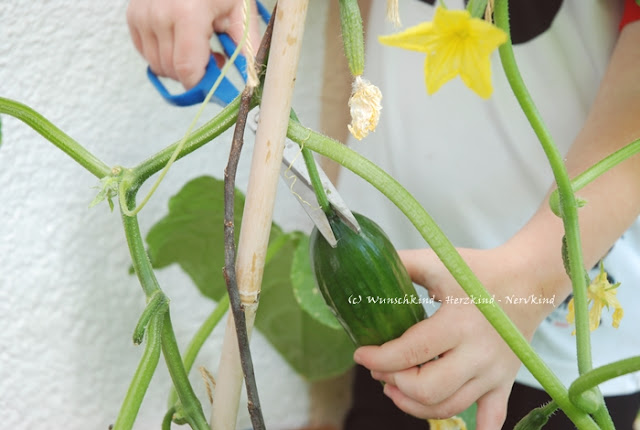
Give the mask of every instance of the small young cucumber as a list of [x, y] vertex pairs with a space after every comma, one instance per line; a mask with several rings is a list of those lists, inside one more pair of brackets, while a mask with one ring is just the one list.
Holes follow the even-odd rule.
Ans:
[[315, 228], [311, 235], [310, 252], [313, 273], [322, 296], [356, 346], [371, 345], [379, 345], [402, 335], [408, 328], [426, 318], [426, 314], [404, 265], [389, 239], [380, 227], [367, 217], [353, 213], [361, 228], [360, 234], [355, 233], [338, 216], [330, 215], [329, 220], [338, 244], [334, 249]]

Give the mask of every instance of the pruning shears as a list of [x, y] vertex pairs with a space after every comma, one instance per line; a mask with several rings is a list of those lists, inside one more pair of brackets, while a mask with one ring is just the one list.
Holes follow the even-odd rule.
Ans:
[[[316, 202], [315, 193], [313, 189], [306, 165], [302, 156], [300, 147], [294, 142], [287, 139], [285, 143], [281, 168], [281, 176], [320, 232], [330, 245], [335, 247], [337, 242], [326, 215], [317, 205], [313, 206], [310, 202]], [[202, 103], [221, 73], [215, 57], [212, 52], [203, 78], [196, 86], [180, 94], [171, 94], [150, 67], [147, 68], [147, 76], [162, 97], [168, 102], [177, 106], [189, 106]], [[319, 165], [317, 169], [331, 207], [354, 232], [359, 232], [361, 227], [335, 188]], [[240, 92], [228, 78], [224, 76], [210, 101], [224, 107], [238, 96]], [[215, 33], [221, 45], [227, 58], [231, 57], [237, 46], [227, 33]], [[245, 57], [241, 54], [236, 57], [233, 64], [236, 70], [245, 82], [247, 78], [247, 62]], [[258, 12], [260, 17], [265, 24], [270, 20], [270, 12], [257, 0]], [[257, 125], [257, 115], [254, 114], [250, 128], [255, 132]]]

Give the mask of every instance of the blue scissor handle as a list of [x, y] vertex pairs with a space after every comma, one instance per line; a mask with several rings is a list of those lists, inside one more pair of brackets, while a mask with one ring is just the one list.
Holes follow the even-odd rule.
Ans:
[[[190, 89], [180, 94], [171, 94], [150, 67], [147, 67], [147, 75], [150, 81], [165, 100], [170, 103], [179, 106], [189, 106], [203, 102], [211, 88], [221, 73], [216, 64], [215, 58], [211, 55], [204, 75], [200, 82]], [[217, 89], [214, 93], [211, 100], [223, 106], [225, 106], [238, 96], [239, 92], [233, 84], [224, 76]]]
[[[203, 77], [194, 87], [180, 94], [171, 94], [158, 77], [148, 66], [147, 69], [147, 75], [150, 81], [165, 100], [170, 103], [179, 106], [188, 106], [200, 103], [204, 101], [208, 93], [221, 73], [212, 54], [210, 58]], [[239, 95], [239, 90], [233, 85], [229, 79], [223, 77], [218, 87], [212, 96], [211, 101], [221, 105], [225, 106]], [[217, 33], [217, 36], [227, 57], [231, 57], [236, 48], [236, 44], [227, 33]], [[247, 63], [246, 59], [243, 55], [239, 54], [233, 64], [246, 82], [247, 77]], [[270, 12], [257, 0], [258, 11], [261, 18], [267, 23], [270, 19]]]

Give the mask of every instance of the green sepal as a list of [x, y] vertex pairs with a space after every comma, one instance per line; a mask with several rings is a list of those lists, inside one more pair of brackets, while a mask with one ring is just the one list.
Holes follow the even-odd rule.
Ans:
[[558, 407], [556, 403], [553, 401], [544, 405], [534, 409], [526, 415], [523, 419], [518, 422], [514, 428], [514, 430], [541, 430], [548, 421], [549, 417], [556, 411]]
[[104, 200], [106, 199], [112, 212], [114, 208], [113, 198], [117, 197], [123, 169], [117, 166], [112, 169], [111, 174], [100, 179], [100, 186], [98, 187], [100, 190], [96, 196], [89, 205], [90, 209]]
[[363, 74], [364, 70], [364, 35], [362, 18], [357, 0], [339, 0], [339, 5], [344, 53], [347, 58], [350, 71], [353, 76], [359, 76]]
[[582, 207], [586, 206], [588, 200], [577, 197], [576, 198], [576, 205], [578, 208], [582, 208]]

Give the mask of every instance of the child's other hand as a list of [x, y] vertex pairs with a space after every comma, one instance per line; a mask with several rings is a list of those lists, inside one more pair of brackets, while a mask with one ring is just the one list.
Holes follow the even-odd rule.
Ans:
[[[507, 402], [520, 362], [504, 341], [473, 304], [455, 304], [454, 298], [468, 297], [431, 250], [401, 251], [401, 256], [413, 281], [426, 287], [430, 296], [442, 302], [441, 307], [429, 318], [413, 326], [399, 338], [378, 346], [360, 347], [355, 354], [355, 361], [371, 370], [373, 378], [385, 382], [384, 392], [403, 411], [420, 418], [447, 418], [459, 413], [477, 401], [478, 406], [477, 419], [478, 430], [491, 430], [500, 429], [505, 418]], [[526, 294], [525, 282], [517, 271], [509, 269], [508, 257], [498, 250], [482, 250], [460, 249], [461, 254], [487, 288], [496, 295], [496, 303], [502, 295]], [[501, 305], [529, 340], [547, 310], [506, 306], [503, 299]]]
[[[235, 0], [131, 0], [127, 12], [127, 19], [132, 39], [138, 51], [146, 59], [154, 73], [180, 81], [187, 90], [197, 84], [203, 77], [210, 55], [210, 39], [214, 31], [228, 33], [236, 43], [240, 41], [244, 32], [243, 1]], [[251, 30], [249, 34], [254, 48], [257, 49], [259, 41], [255, 0], [251, 2]]]

